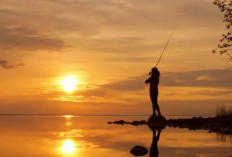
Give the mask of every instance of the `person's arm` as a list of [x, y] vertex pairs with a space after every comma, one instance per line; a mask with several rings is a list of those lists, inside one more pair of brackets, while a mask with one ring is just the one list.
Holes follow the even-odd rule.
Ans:
[[151, 77], [149, 78], [144, 82], [147, 84], [151, 81]]

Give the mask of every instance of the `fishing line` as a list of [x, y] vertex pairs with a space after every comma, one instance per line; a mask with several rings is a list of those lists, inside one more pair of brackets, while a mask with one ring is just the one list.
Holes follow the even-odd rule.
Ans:
[[174, 29], [169, 38], [160, 56], [155, 67], [157, 67], [166, 49], [175, 31], [175, 29]]

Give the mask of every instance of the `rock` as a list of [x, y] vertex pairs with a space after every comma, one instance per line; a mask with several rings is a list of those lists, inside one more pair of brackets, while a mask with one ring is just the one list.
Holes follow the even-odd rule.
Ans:
[[112, 122], [115, 124], [119, 124], [124, 125], [125, 123], [125, 121], [123, 120], [118, 120], [120, 121], [116, 121]]
[[208, 130], [210, 134], [212, 132], [220, 134], [232, 135], [232, 116], [209, 117], [208, 118], [198, 117], [196, 117], [184, 119], [174, 119], [166, 120], [165, 117], [157, 116], [152, 116], [150, 117], [149, 117], [148, 121], [142, 120], [139, 121], [137, 120], [130, 122], [122, 120], [110, 122], [107, 123], [110, 124], [117, 124], [121, 125], [128, 124], [136, 126], [143, 125], [148, 125], [152, 130], [155, 129], [162, 129], [166, 127], [167, 126], [177, 128], [175, 127], [183, 128], [187, 128], [191, 130], [196, 130], [201, 129]]
[[140, 121], [136, 120], [134, 121], [125, 123], [127, 124], [134, 125], [134, 126], [145, 125], [147, 124], [147, 121], [143, 120]]
[[139, 125], [139, 121], [135, 120], [137, 121], [134, 121], [130, 124], [133, 125], [138, 126]]
[[150, 122], [154, 123], [152, 122], [166, 122], [166, 118], [162, 116], [155, 116], [153, 115], [149, 117], [148, 122], [148, 123]]
[[151, 116], [150, 118], [149, 116], [148, 122], [148, 126], [153, 129], [155, 128], [160, 129], [162, 129], [166, 127], [167, 123], [167, 121], [165, 117], [157, 116]]
[[147, 154], [148, 152], [147, 148], [146, 148], [142, 146], [137, 146], [133, 147], [130, 151], [130, 153], [134, 155], [135, 156], [142, 156]]
[[139, 122], [142, 124], [147, 124], [147, 121], [143, 120]]

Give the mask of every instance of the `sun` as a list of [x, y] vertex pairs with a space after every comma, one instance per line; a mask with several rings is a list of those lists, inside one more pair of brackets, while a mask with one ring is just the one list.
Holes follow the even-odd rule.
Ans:
[[68, 93], [74, 92], [77, 88], [77, 86], [79, 83], [76, 77], [72, 75], [68, 75], [70, 76], [66, 76], [61, 79], [59, 84], [63, 89], [65, 91]]

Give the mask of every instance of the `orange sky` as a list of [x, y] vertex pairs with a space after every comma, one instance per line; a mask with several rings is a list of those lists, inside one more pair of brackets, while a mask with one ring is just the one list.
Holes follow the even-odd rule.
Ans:
[[[51, 1], [43, 0], [6, 0], [0, 0], [0, 91], [0, 113], [50, 113], [61, 114], [65, 113], [86, 115], [91, 114], [151, 114], [151, 108], [148, 93], [148, 87], [143, 84], [151, 67], [154, 66], [171, 32], [176, 28], [175, 33], [159, 66], [161, 72], [160, 99], [161, 110], [166, 114], [213, 114], [217, 106], [223, 104], [228, 105], [232, 103], [231, 64], [225, 56], [213, 55], [211, 52], [216, 46], [225, 28], [222, 22], [223, 16], [218, 9], [213, 5], [211, 0], [154, 0], [60, 0]], [[78, 90], [69, 94], [63, 91], [59, 84], [59, 80], [68, 75], [74, 75], [79, 79]]]

